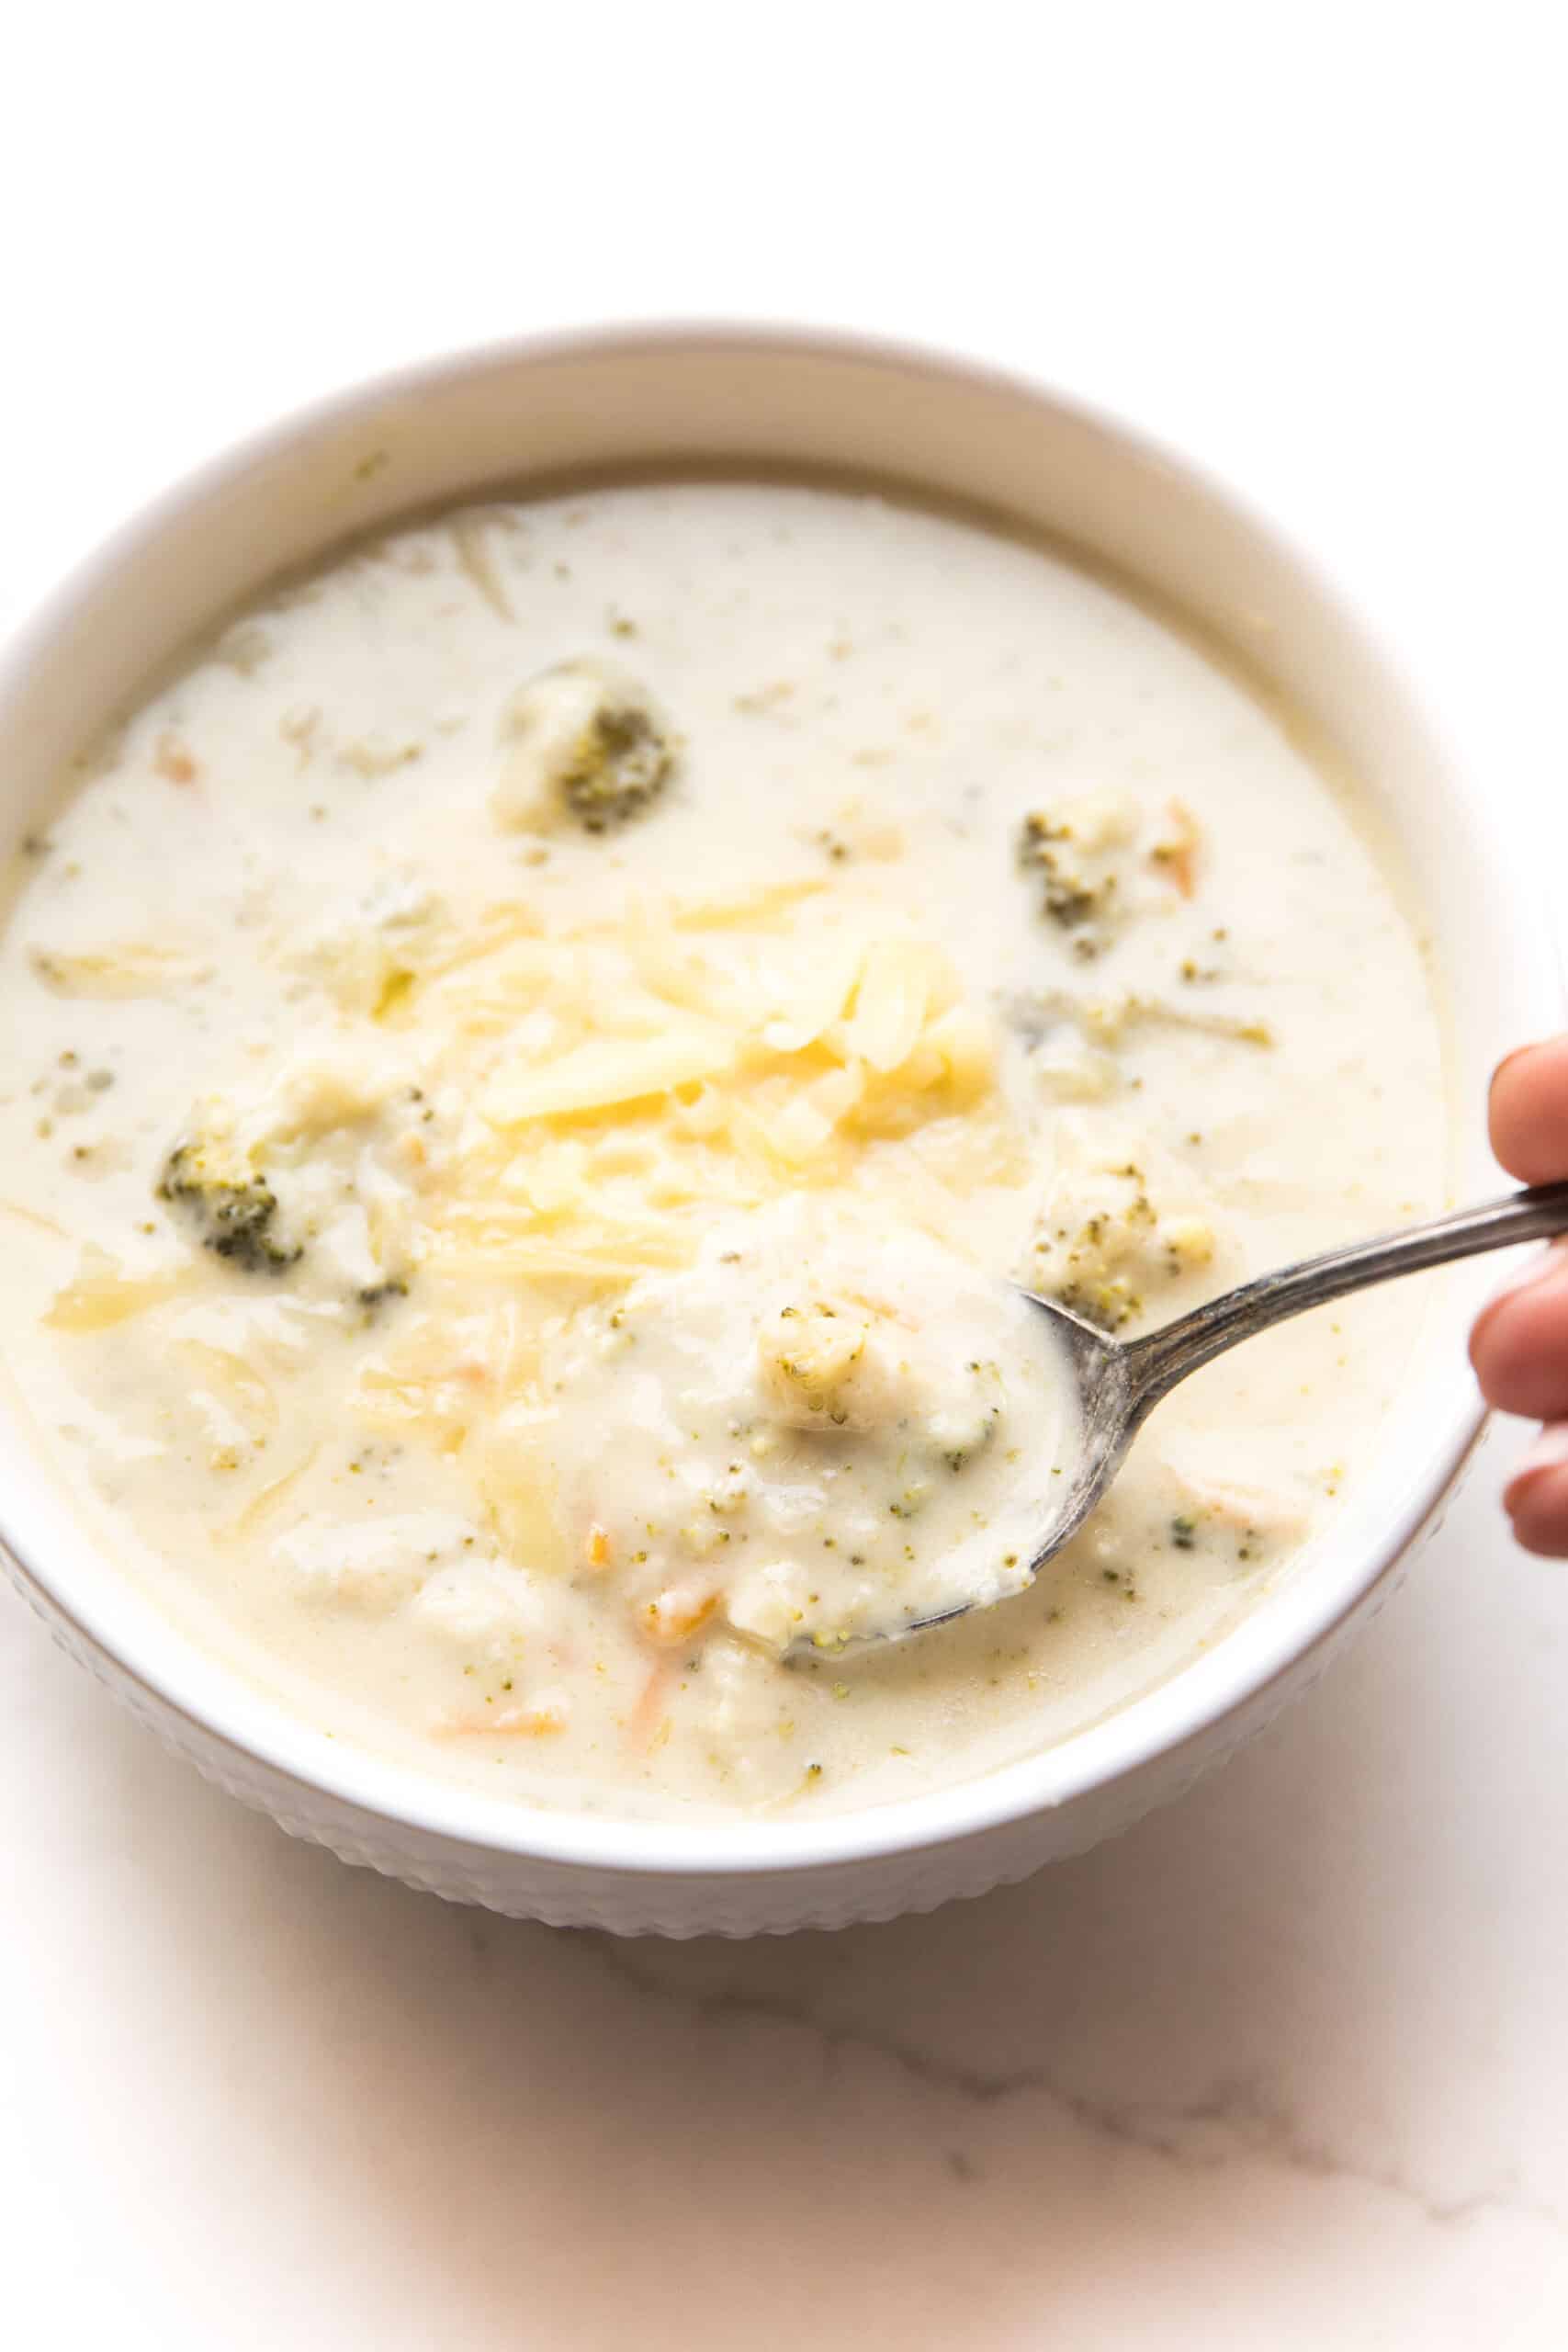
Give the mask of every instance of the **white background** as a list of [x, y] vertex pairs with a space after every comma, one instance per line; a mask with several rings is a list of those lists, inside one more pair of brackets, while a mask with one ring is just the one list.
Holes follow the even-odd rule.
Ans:
[[[1560, 2346], [1568, 2336], [1564, 1835], [1568, 1585], [1507, 1552], [1496, 1518], [1497, 1442], [1417, 1578], [1344, 1669], [1227, 1774], [1103, 1854], [937, 1920], [752, 1950], [629, 1950], [452, 1913], [289, 1845], [184, 1775], [58, 1660], [17, 1606], [0, 1611], [0, 2338], [53, 2347], [663, 2346], [894, 2339], [907, 2346]], [[1013, 362], [1132, 412], [1270, 504], [1444, 663], [1495, 782], [1497, 822], [1533, 828], [1564, 879], [1564, 139], [1555, 6], [927, 6], [96, 7], [62, 0], [9, 20], [0, 74], [0, 628], [8, 628], [127, 509], [240, 432], [355, 376], [445, 346], [555, 323], [682, 313], [803, 318], [909, 334]]]

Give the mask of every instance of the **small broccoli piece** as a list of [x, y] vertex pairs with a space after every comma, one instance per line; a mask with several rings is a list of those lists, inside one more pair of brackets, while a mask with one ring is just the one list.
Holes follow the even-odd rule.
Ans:
[[960, 1408], [933, 1417], [926, 1430], [927, 1442], [950, 1473], [958, 1475], [993, 1442], [1001, 1423], [1001, 1406], [990, 1401], [966, 1412]]
[[1100, 954], [1126, 913], [1123, 867], [1138, 830], [1137, 805], [1123, 795], [1099, 792], [1066, 801], [1054, 808], [1035, 810], [1025, 817], [1017, 841], [1020, 868], [1043, 883], [1043, 911], [1051, 920], [1073, 934], [1073, 953], [1085, 961]]
[[1033, 1286], [1076, 1315], [1109, 1332], [1116, 1330], [1143, 1313], [1147, 1295], [1210, 1264], [1215, 1250], [1214, 1232], [1201, 1216], [1158, 1211], [1149, 1198], [1141, 1169], [1132, 1163], [1060, 1181], [1045, 1202], [1032, 1247]]
[[408, 1282], [400, 1277], [389, 1277], [376, 1283], [361, 1287], [356, 1294], [359, 1306], [365, 1310], [366, 1322], [371, 1321], [389, 1300], [408, 1295]]
[[810, 1426], [814, 1417], [836, 1428], [867, 1425], [857, 1380], [864, 1365], [868, 1329], [864, 1321], [820, 1303], [806, 1307], [785, 1306], [759, 1332], [759, 1350], [765, 1389], [788, 1426]]
[[930, 1494], [920, 1464], [959, 1474], [993, 1442], [1003, 1419], [1000, 1381], [997, 1365], [976, 1360], [959, 1369], [934, 1352], [924, 1362], [910, 1349], [908, 1333], [886, 1316], [818, 1301], [784, 1306], [758, 1328], [759, 1363], [764, 1397], [783, 1427], [857, 1435], [897, 1429], [907, 1433], [908, 1471], [904, 1487], [887, 1506], [892, 1517], [912, 1517]]
[[1104, 915], [1117, 885], [1113, 873], [1090, 882], [1083, 860], [1070, 849], [1074, 837], [1071, 826], [1038, 810], [1025, 817], [1019, 839], [1019, 861], [1025, 871], [1039, 874], [1043, 880], [1043, 906], [1046, 915], [1068, 930]]
[[223, 1152], [216, 1143], [198, 1140], [181, 1144], [169, 1155], [156, 1195], [186, 1212], [195, 1221], [202, 1246], [246, 1272], [280, 1273], [302, 1256], [301, 1247], [286, 1248], [274, 1234], [279, 1202], [266, 1180]]
[[976, 1358], [949, 1374], [950, 1392], [942, 1405], [927, 1417], [923, 1432], [926, 1448], [953, 1475], [960, 1473], [993, 1443], [1002, 1421], [1001, 1382], [998, 1365]]
[[[1169, 912], [1176, 899], [1192, 899], [1198, 888], [1203, 836], [1190, 808], [1174, 799], [1160, 816], [1148, 816], [1133, 795], [1118, 791], [1093, 791], [1032, 811], [1024, 817], [1017, 840], [1018, 863], [1025, 875], [1043, 883], [1042, 911], [1070, 935], [1071, 951], [1080, 961], [1096, 958], [1140, 911], [1157, 909]], [[1219, 977], [1189, 958], [1182, 976], [1188, 980]]]
[[668, 743], [649, 710], [635, 704], [606, 702], [596, 711], [570, 769], [563, 775], [558, 787], [565, 801], [587, 831], [599, 832], [625, 820], [649, 802], [665, 783], [671, 763]]
[[615, 664], [586, 659], [557, 665], [528, 683], [512, 700], [501, 723], [505, 759], [491, 803], [498, 822], [522, 828], [546, 828], [564, 811], [590, 833], [604, 833], [644, 810], [667, 785], [674, 765], [676, 740], [645, 688]]

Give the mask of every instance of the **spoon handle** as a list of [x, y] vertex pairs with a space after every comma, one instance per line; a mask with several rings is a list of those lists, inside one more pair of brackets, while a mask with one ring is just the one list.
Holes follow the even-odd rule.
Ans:
[[1183, 1317], [1122, 1346], [1139, 1419], [1168, 1389], [1203, 1363], [1277, 1321], [1375, 1283], [1482, 1252], [1568, 1233], [1568, 1182], [1536, 1188], [1399, 1233], [1376, 1238], [1276, 1271], [1221, 1295]]

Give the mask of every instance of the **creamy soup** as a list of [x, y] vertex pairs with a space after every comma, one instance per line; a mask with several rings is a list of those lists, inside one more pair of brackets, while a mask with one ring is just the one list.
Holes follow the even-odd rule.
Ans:
[[[1212, 1366], [1159, 1408], [1107, 1503], [1024, 1589], [1077, 1441], [1070, 1382], [1017, 1282], [1126, 1337], [1259, 1270], [1431, 1209], [1441, 1198], [1445, 1136], [1437, 1029], [1418, 943], [1353, 806], [1273, 711], [1164, 621], [1055, 556], [953, 518], [827, 488], [686, 481], [472, 509], [389, 536], [249, 611], [82, 764], [18, 858], [0, 960], [7, 1064], [0, 1110], [4, 1354], [64, 1477], [124, 1564], [197, 1637], [333, 1734], [496, 1793], [599, 1810], [777, 1815], [895, 1798], [1061, 1740], [1187, 1662], [1284, 1576], [1371, 1464], [1422, 1311], [1407, 1288], [1325, 1309]], [[998, 1594], [997, 1605], [897, 1644], [866, 1636]]]

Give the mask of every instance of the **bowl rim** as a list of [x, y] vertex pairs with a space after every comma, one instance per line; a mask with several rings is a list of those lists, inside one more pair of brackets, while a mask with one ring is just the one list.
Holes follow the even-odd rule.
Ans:
[[[1334, 1521], [1323, 1549], [1262, 1607], [1252, 1609], [1209, 1650], [1067, 1738], [953, 1784], [801, 1821], [645, 1818], [486, 1795], [317, 1728], [228, 1660], [210, 1654], [127, 1574], [66, 1507], [25, 1421], [0, 1396], [0, 1440], [17, 1434], [18, 1458], [35, 1472], [0, 1503], [0, 1544], [38, 1606], [203, 1743], [388, 1826], [495, 1859], [585, 1868], [631, 1877], [768, 1878], [945, 1846], [1066, 1805], [1184, 1751], [1292, 1672], [1358, 1609], [1433, 1516], [1475, 1444], [1484, 1419], [1478, 1397], [1455, 1396], [1436, 1426], [1423, 1463], [1380, 1510], [1377, 1538], [1333, 1555]], [[0, 657], [0, 706], [102, 585], [251, 470], [408, 396], [438, 396], [461, 382], [592, 357], [608, 362], [661, 351], [834, 357], [1010, 397], [1090, 429], [1135, 461], [1167, 469], [1276, 557], [1349, 629], [1444, 749], [1458, 800], [1474, 811], [1482, 797], [1441, 690], [1384, 625], [1372, 626], [1313, 549], [1181, 452], [1113, 410], [1019, 370], [914, 341], [788, 322], [685, 318], [581, 327], [502, 338], [383, 371], [300, 407], [230, 445], [147, 502], [66, 572]], [[1560, 980], [1539, 889], [1529, 888], [1523, 853], [1493, 830], [1488, 856], [1520, 916], [1509, 950], [1527, 996], [1547, 1020], [1560, 1002]], [[109, 1573], [77, 1593], [61, 1565], [73, 1544]]]

